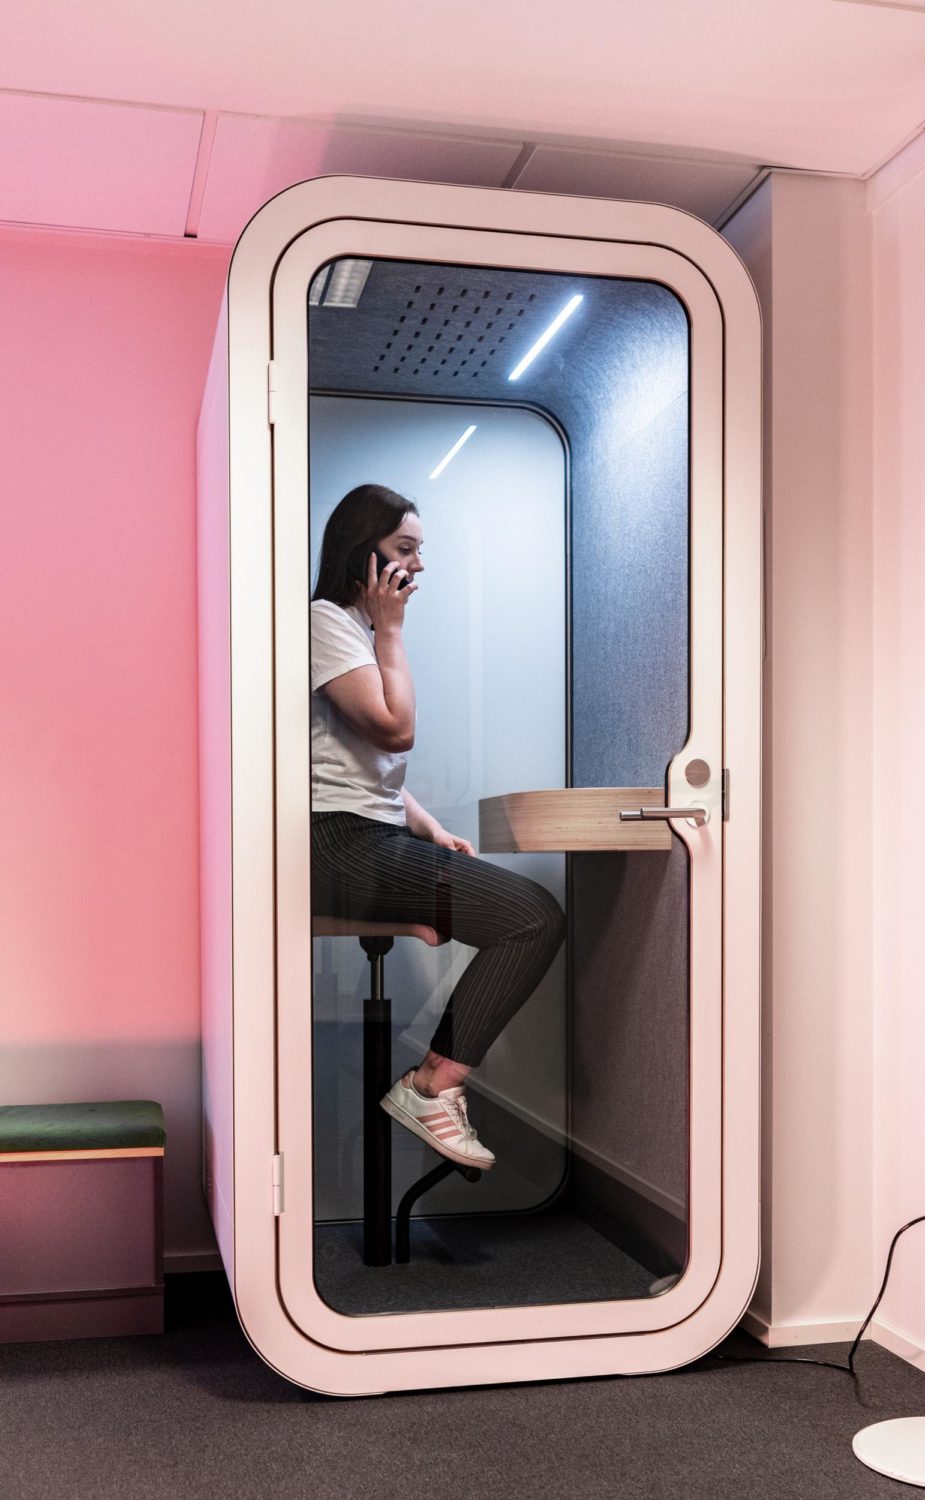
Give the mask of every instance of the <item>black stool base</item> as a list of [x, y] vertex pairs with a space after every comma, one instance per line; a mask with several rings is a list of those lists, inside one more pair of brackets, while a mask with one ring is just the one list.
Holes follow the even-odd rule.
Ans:
[[410, 1260], [410, 1216], [413, 1205], [425, 1192], [456, 1171], [468, 1181], [475, 1182], [480, 1180], [482, 1173], [480, 1169], [455, 1163], [445, 1158], [441, 1163], [412, 1185], [402, 1197], [396, 1214], [395, 1237], [395, 1261], [399, 1264], [407, 1264]]

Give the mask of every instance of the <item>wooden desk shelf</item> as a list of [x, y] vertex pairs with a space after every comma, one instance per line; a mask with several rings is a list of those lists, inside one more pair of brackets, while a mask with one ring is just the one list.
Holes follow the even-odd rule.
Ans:
[[620, 822], [620, 809], [666, 806], [662, 788], [614, 788], [604, 787], [516, 792], [479, 801], [480, 826], [479, 853], [529, 852], [547, 850], [591, 851], [636, 850], [669, 850], [672, 836], [668, 822]]

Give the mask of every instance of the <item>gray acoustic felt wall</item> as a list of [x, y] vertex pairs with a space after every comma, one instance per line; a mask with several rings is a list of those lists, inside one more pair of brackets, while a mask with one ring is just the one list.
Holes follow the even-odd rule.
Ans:
[[[617, 1225], [632, 1225], [631, 1242], [642, 1259], [650, 1253], [654, 1270], [669, 1270], [683, 1254], [687, 1213], [688, 1105], [688, 871], [685, 850], [677, 839], [668, 853], [574, 855], [571, 861], [572, 1075], [573, 1188], [578, 1201], [602, 1207]], [[616, 425], [623, 441], [610, 439], [612, 414], [601, 412], [585, 443], [573, 447], [572, 534], [573, 610], [572, 776], [575, 786], [663, 786], [668, 763], [685, 742], [688, 719], [688, 403], [685, 385], [660, 408], [649, 402], [645, 420], [632, 428], [633, 383], [628, 384]], [[663, 323], [654, 331], [640, 318], [638, 359], [656, 359], [670, 339], [686, 352], [687, 332], [683, 314], [674, 301], [662, 304]]]

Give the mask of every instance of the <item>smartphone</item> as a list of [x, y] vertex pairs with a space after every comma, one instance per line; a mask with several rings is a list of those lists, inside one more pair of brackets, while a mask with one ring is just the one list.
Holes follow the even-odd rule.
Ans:
[[[381, 575], [383, 570], [391, 560], [377, 547], [374, 549], [376, 557], [378, 573]], [[406, 577], [398, 583], [397, 593], [399, 592], [410, 583], [410, 577]]]

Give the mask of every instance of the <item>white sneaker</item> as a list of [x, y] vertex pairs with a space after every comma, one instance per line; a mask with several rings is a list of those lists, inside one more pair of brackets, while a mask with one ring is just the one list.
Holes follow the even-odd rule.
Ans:
[[412, 1085], [413, 1069], [398, 1080], [380, 1102], [381, 1107], [395, 1120], [411, 1131], [441, 1154], [459, 1164], [488, 1169], [495, 1163], [495, 1156], [478, 1141], [476, 1130], [469, 1124], [464, 1089], [461, 1085], [442, 1091], [434, 1097], [423, 1097]]

